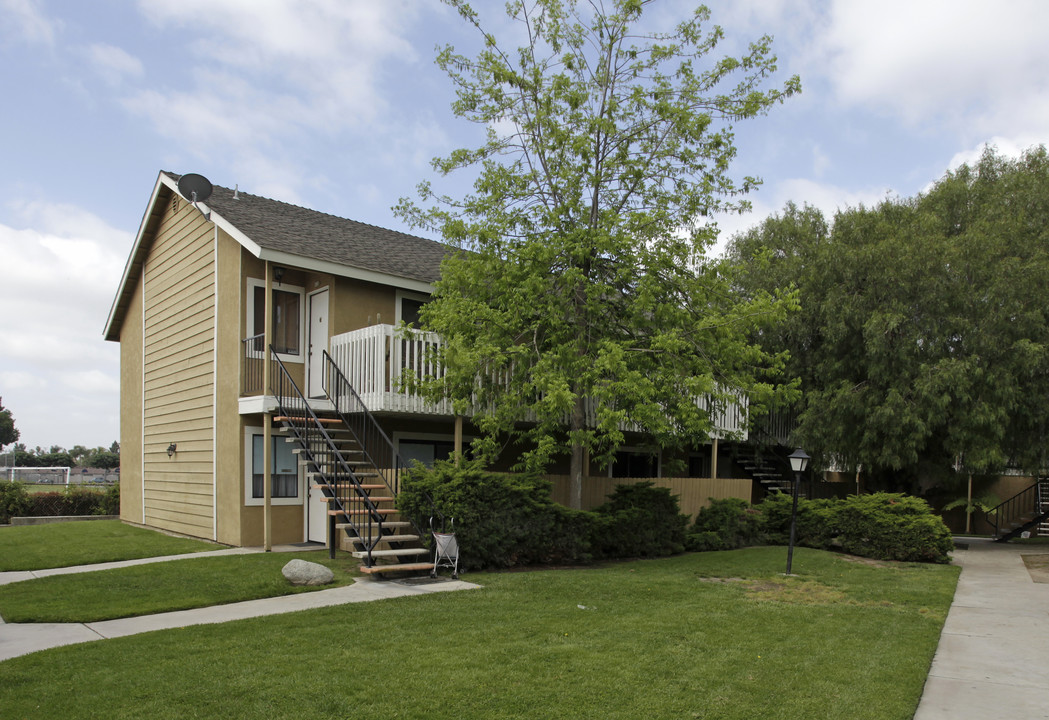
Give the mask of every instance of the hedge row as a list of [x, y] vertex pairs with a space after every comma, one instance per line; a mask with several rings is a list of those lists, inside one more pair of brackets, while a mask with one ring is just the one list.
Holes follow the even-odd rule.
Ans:
[[485, 472], [478, 464], [466, 462], [459, 468], [448, 462], [437, 462], [432, 470], [418, 466], [407, 474], [398, 497], [398, 507], [421, 528], [428, 528], [434, 505], [443, 516], [455, 518], [455, 529], [460, 547], [467, 548], [459, 562], [464, 569], [503, 568], [541, 564], [576, 564], [611, 558], [667, 555], [684, 552], [688, 517], [680, 513], [676, 498], [665, 488], [656, 488], [650, 483], [618, 486], [605, 505], [592, 511], [571, 510], [550, 500], [551, 482], [535, 475], [507, 475]]
[[[796, 545], [820, 549], [835, 550], [874, 559], [919, 562], [947, 563], [953, 544], [949, 529], [924, 500], [900, 494], [878, 493], [841, 499], [811, 500], [799, 498], [795, 537]], [[741, 500], [711, 500], [711, 505], [700, 511], [688, 535], [688, 549], [693, 550], [716, 550], [760, 544], [786, 544], [789, 540], [791, 513], [791, 497], [777, 493], [754, 507]]]
[[112, 515], [119, 514], [119, 484], [115, 484], [103, 491], [93, 488], [71, 485], [59, 492], [28, 493], [24, 484], [19, 482], [0, 482], [0, 523], [8, 523], [11, 517], [40, 517], [96, 515]]
[[[455, 517], [463, 569], [498, 568], [544, 564], [579, 564], [605, 559], [664, 556], [688, 550], [720, 550], [760, 544], [784, 544], [788, 543], [792, 498], [778, 494], [755, 506], [738, 499], [712, 500], [691, 526], [668, 489], [645, 483], [617, 486], [606, 503], [593, 511], [573, 511], [550, 500], [551, 482], [537, 476], [489, 473], [473, 462], [458, 468], [451, 463], [439, 461], [432, 470], [418, 466], [406, 474], [397, 506], [420, 527], [427, 528], [435, 508], [446, 517]], [[946, 563], [953, 543], [948, 529], [923, 500], [902, 495], [883, 493], [828, 500], [799, 500], [796, 539], [797, 545], [838, 551], [878, 559]]]

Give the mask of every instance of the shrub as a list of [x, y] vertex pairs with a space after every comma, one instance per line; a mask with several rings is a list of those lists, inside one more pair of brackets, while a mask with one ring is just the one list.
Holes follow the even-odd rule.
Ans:
[[431, 470], [418, 464], [405, 475], [397, 503], [400, 510], [421, 528], [427, 528], [434, 505], [445, 517], [455, 517], [455, 529], [461, 551], [460, 566], [465, 569], [498, 568], [540, 564], [573, 564], [590, 562], [595, 558], [613, 558], [667, 555], [684, 551], [687, 516], [680, 513], [678, 501], [666, 488], [655, 488], [651, 482], [617, 486], [606, 503], [594, 511], [576, 511], [557, 504], [550, 497], [551, 483], [536, 475], [488, 473], [477, 462], [463, 462], [461, 466], [438, 461]]
[[[796, 518], [795, 543], [803, 546], [828, 549], [836, 546], [837, 527], [835, 518], [836, 508], [840, 501], [835, 499], [810, 500], [803, 498], [799, 498]], [[788, 544], [789, 538], [793, 497], [785, 493], [775, 493], [768, 496], [756, 508], [761, 514], [761, 529], [766, 541], [771, 544]]]
[[36, 517], [65, 516], [78, 516], [100, 514], [99, 509], [103, 502], [104, 495], [99, 491], [74, 485], [69, 485], [61, 492], [56, 491], [50, 492], [36, 493], [29, 496], [29, 502], [25, 515]]
[[23, 516], [29, 512], [30, 504], [29, 495], [23, 483], [15, 481], [6, 482], [0, 481], [0, 523], [7, 524], [11, 517]]
[[[879, 493], [838, 499], [809, 500], [799, 497], [796, 520], [795, 545], [838, 551], [875, 559], [920, 562], [946, 563], [953, 545], [949, 530], [924, 500], [900, 494]], [[689, 549], [724, 549], [760, 542], [788, 544], [793, 498], [784, 494], [773, 494], [751, 510], [757, 511], [756, 529], [746, 525], [751, 520], [743, 515], [748, 505], [742, 501], [715, 501], [697, 515], [696, 523], [690, 531]]]
[[686, 545], [689, 550], [696, 551], [733, 549], [759, 543], [762, 536], [762, 514], [744, 500], [736, 498], [720, 499], [710, 498], [710, 505], [701, 509], [688, 533]]
[[933, 514], [929, 505], [922, 499], [899, 494], [877, 493], [872, 495], [851, 496], [844, 500], [837, 509], [836, 521], [842, 547], [847, 552], [868, 557], [889, 560], [946, 563], [953, 544], [950, 532], [940, 517]]
[[96, 514], [103, 515], [119, 515], [120, 511], [120, 484], [117, 482], [108, 487], [103, 494], [101, 502], [96, 510]]
[[417, 465], [404, 478], [397, 506], [420, 527], [427, 528], [432, 511], [429, 498], [433, 497], [436, 508], [447, 517], [454, 517], [456, 534], [461, 551], [460, 564], [464, 569], [497, 568], [544, 563], [575, 563], [589, 560], [590, 515], [556, 505], [550, 498], [550, 482], [535, 475], [506, 475], [487, 472], [477, 462], [463, 462], [459, 468], [450, 462], [437, 462], [431, 470]]
[[639, 557], [656, 557], [684, 552], [686, 532], [689, 517], [681, 513], [678, 501], [668, 488], [656, 487], [651, 481], [642, 483], [617, 485], [606, 503], [594, 510], [600, 518], [594, 527], [593, 547], [596, 556], [608, 558]]
[[68, 485], [64, 492], [64, 512], [59, 514], [77, 516], [98, 514], [104, 495], [98, 490], [77, 485]]

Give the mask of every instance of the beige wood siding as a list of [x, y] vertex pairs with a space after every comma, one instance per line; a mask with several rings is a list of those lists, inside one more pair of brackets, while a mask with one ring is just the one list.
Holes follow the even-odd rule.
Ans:
[[[616, 485], [652, 481], [656, 487], [668, 487], [672, 494], [678, 496], [681, 511], [693, 519], [700, 509], [709, 505], [709, 499], [738, 498], [751, 501], [752, 481], [747, 479], [673, 478], [661, 478], [639, 479], [598, 477], [590, 476], [583, 479], [582, 509], [592, 509], [604, 503]], [[565, 505], [569, 504], [570, 475], [551, 475], [547, 477], [554, 483], [551, 494], [554, 501]]]
[[[198, 211], [182, 202], [176, 214], [169, 207], [161, 222], [143, 270], [144, 294], [143, 412], [144, 490], [144, 523], [199, 537], [214, 537], [215, 424], [214, 419], [215, 335], [216, 329], [214, 229]], [[166, 449], [171, 442], [177, 445], [177, 453], [169, 459]]]

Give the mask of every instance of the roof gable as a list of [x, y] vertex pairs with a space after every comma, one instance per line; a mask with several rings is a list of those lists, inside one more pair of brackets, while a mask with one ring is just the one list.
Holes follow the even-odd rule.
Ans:
[[[415, 290], [427, 290], [439, 278], [441, 262], [450, 248], [442, 243], [215, 185], [212, 195], [197, 206], [210, 214], [210, 219], [258, 258], [347, 277], [354, 277]], [[120, 328], [165, 205], [178, 193], [177, 185], [180, 175], [163, 171], [159, 175], [129, 258], [105, 330], [106, 340], [119, 340]]]

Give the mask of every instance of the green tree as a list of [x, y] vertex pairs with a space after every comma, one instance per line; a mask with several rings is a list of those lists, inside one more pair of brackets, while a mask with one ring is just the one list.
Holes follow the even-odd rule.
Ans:
[[15, 426], [13, 417], [10, 410], [3, 407], [2, 402], [2, 398], [0, 398], [0, 449], [9, 444], [14, 443], [20, 438], [20, 432]]
[[114, 469], [120, 467], [120, 458], [119, 454], [99, 449], [86, 459], [85, 465], [93, 468], [110, 469]]
[[73, 447], [68, 451], [76, 466], [84, 465], [86, 460], [97, 451], [78, 444]]
[[948, 475], [957, 467], [976, 473], [999, 470], [1011, 460], [1034, 472], [1045, 466], [1044, 448], [1049, 422], [1049, 308], [1040, 290], [1049, 282], [1049, 159], [1044, 148], [1036, 148], [1011, 161], [988, 149], [976, 164], [948, 173], [926, 193], [914, 198], [887, 200], [873, 208], [851, 208], [838, 213], [829, 234], [817, 211], [788, 206], [784, 213], [732, 241], [731, 256], [742, 268], [738, 277], [745, 293], [778, 287], [785, 277], [797, 277], [803, 310], [788, 324], [762, 337], [770, 349], [791, 352], [789, 371], [800, 377], [804, 394], [798, 434], [805, 445], [853, 469], [860, 467], [882, 487], [915, 490], [917, 479]]
[[46, 467], [73, 467], [75, 463], [71, 455], [67, 452], [63, 450], [56, 451], [52, 451], [38, 455], [37, 458], [39, 466]]
[[42, 465], [38, 455], [23, 449], [16, 448], [14, 455], [14, 467], [38, 467]]
[[544, 468], [558, 455], [571, 455], [572, 505], [579, 505], [585, 452], [606, 463], [623, 440], [623, 423], [633, 423], [663, 447], [698, 440], [712, 430], [712, 415], [743, 392], [758, 407], [781, 391], [764, 381], [778, 360], [747, 340], [748, 333], [787, 314], [792, 301], [773, 291], [757, 293], [742, 303], [731, 291], [731, 277], [702, 255], [717, 233], [704, 217], [744, 206], [741, 196], [757, 184], [756, 178], [733, 179], [728, 170], [735, 153], [732, 123], [759, 116], [801, 89], [796, 76], [775, 87], [769, 81], [776, 68], [769, 37], [758, 38], [744, 57], [714, 56], [724, 35], [703, 6], [668, 33], [647, 33], [642, 17], [651, 0], [615, 0], [611, 5], [552, 0], [507, 3], [507, 12], [527, 44], [512, 51], [483, 26], [480, 17], [464, 0], [444, 0], [478, 31], [484, 48], [472, 58], [443, 47], [436, 60], [456, 85], [455, 115], [486, 127], [487, 140], [477, 148], [457, 150], [433, 163], [441, 175], [470, 167], [478, 172], [473, 193], [459, 200], [437, 194], [427, 182], [419, 188], [426, 211], [403, 199], [396, 210], [411, 223], [440, 231], [446, 241], [463, 249], [447, 257], [432, 301], [423, 308], [422, 324], [444, 336], [439, 358], [447, 374], [424, 387], [433, 396], [451, 396], [459, 413], [478, 407], [474, 419], [483, 435], [474, 452], [489, 458], [508, 435], [524, 441], [523, 467]]

